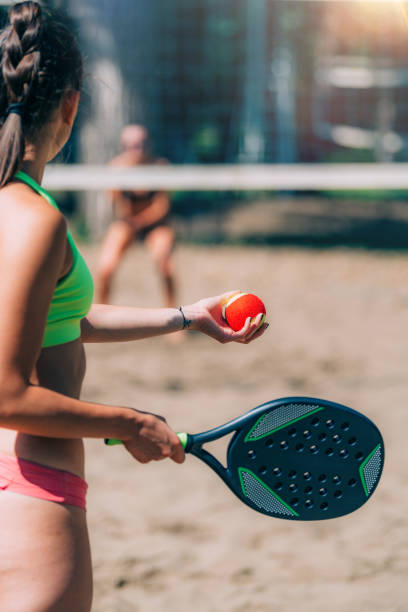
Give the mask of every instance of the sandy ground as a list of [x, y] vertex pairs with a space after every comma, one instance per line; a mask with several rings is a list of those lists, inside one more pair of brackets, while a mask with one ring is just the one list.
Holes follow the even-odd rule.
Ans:
[[[234, 417], [267, 400], [289, 395], [312, 395], [344, 403], [369, 415], [383, 431], [386, 447], [386, 462], [383, 478], [373, 498], [361, 510], [340, 519], [316, 523], [298, 523], [268, 518], [243, 506], [211, 471], [192, 456], [181, 467], [169, 461], [145, 466], [135, 463], [122, 447], [106, 448], [101, 441], [88, 441], [89, 518], [95, 577], [94, 612], [267, 612], [405, 612], [408, 608], [407, 454], [408, 274], [408, 256], [400, 254], [345, 250], [313, 250], [179, 246], [176, 256], [181, 304], [231, 289], [249, 290], [260, 295], [267, 305], [270, 328], [263, 338], [249, 346], [233, 345], [221, 346], [206, 337], [191, 333], [177, 346], [162, 338], [134, 343], [87, 347], [88, 371], [83, 398], [129, 405], [163, 414], [175, 430], [200, 431]], [[160, 306], [160, 287], [150, 259], [142, 247], [135, 247], [123, 264], [116, 282], [115, 303]], [[97, 247], [83, 249], [92, 268], [96, 265]]]

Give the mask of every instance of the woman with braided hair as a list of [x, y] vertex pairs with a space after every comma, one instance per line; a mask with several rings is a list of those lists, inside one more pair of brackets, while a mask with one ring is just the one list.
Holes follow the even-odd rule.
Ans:
[[178, 463], [183, 463], [184, 453], [176, 435], [163, 418], [140, 409], [86, 402], [79, 399], [85, 369], [84, 342], [130, 341], [170, 333], [185, 328], [199, 331], [222, 343], [233, 341], [246, 344], [263, 333], [267, 326], [258, 330], [259, 317], [252, 324], [249, 318], [241, 331], [235, 333], [221, 322], [220, 295], [178, 308], [147, 309], [92, 305], [92, 278], [70, 234], [54, 200], [40, 185], [46, 163], [57, 154], [69, 138], [79, 102], [82, 73], [82, 60], [76, 41], [68, 30], [43, 11], [35, 1], [16, 3], [10, 10], [10, 22], [0, 35], [0, 339], [0, 514], [1, 518], [0, 609], [6, 612], [89, 612], [92, 598], [92, 574], [85, 510], [84, 451], [82, 438], [120, 438], [128, 452], [141, 463], [169, 458]]

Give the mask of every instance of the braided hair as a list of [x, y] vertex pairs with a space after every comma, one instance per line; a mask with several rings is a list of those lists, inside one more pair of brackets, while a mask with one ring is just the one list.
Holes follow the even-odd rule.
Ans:
[[26, 139], [34, 138], [36, 134], [50, 119], [52, 114], [58, 107], [64, 95], [69, 89], [80, 90], [82, 81], [83, 70], [81, 53], [75, 38], [65, 25], [55, 20], [49, 13], [45, 13], [37, 2], [25, 1], [14, 5], [9, 12], [9, 24], [0, 34], [0, 186], [7, 184], [14, 176], [21, 164], [24, 156]]

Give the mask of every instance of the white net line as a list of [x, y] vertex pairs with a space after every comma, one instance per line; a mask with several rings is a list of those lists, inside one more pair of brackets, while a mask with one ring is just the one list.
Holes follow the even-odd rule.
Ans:
[[268, 164], [252, 165], [239, 164], [231, 165], [201, 165], [143, 166], [127, 168], [114, 168], [101, 165], [73, 164], [51, 164], [47, 167], [44, 178], [44, 188], [55, 191], [102, 191], [110, 189], [149, 189], [175, 191], [193, 191], [286, 190], [290, 191], [321, 190], [408, 189], [408, 163], [378, 163], [362, 164], [294, 164], [284, 165]]

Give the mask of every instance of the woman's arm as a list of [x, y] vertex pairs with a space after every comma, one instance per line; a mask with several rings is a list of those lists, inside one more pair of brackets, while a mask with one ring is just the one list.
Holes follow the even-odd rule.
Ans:
[[[29, 434], [50, 437], [72, 438], [93, 437], [115, 437], [124, 440], [126, 446], [133, 456], [142, 462], [170, 457], [177, 462], [183, 462], [184, 452], [176, 435], [161, 418], [134, 409], [83, 402], [29, 383], [30, 378], [40, 353], [47, 314], [55, 286], [64, 264], [66, 249], [66, 226], [60, 214], [52, 208], [45, 205], [43, 199], [33, 195], [24, 199], [23, 203], [13, 198], [6, 217], [1, 217], [0, 244], [0, 339], [0, 426]], [[3, 193], [1, 203], [5, 205]]]
[[160, 460], [168, 457], [179, 463], [184, 462], [184, 452], [176, 435], [167, 425], [163, 418], [153, 414], [125, 407], [111, 406], [77, 400], [42, 387], [30, 385], [16, 375], [11, 379], [1, 384], [0, 405], [0, 426], [27, 434], [47, 437], [79, 439], [84, 437], [95, 438], [116, 438], [121, 440], [134, 458], [143, 463], [153, 460]]
[[152, 309], [114, 306], [97, 304], [93, 305], [86, 318], [81, 321], [82, 338], [83, 342], [115, 342], [136, 340], [170, 333], [183, 329], [187, 319], [187, 329], [199, 331], [222, 343], [233, 342], [248, 343], [263, 334], [269, 325], [265, 324], [258, 330], [262, 315], [259, 315], [252, 324], [249, 318], [243, 329], [237, 332], [228, 327], [222, 319], [221, 312], [221, 300], [236, 292], [229, 292], [222, 295], [204, 299], [191, 305], [182, 307], [184, 315], [176, 308], [160, 308]]
[[162, 335], [183, 329], [183, 318], [181, 312], [174, 308], [141, 308], [125, 307], [101, 304], [94, 304], [86, 317], [81, 322], [81, 338], [83, 342], [115, 342], [135, 340]]
[[132, 224], [136, 230], [141, 230], [154, 224], [159, 222], [169, 214], [170, 208], [170, 202], [167, 193], [163, 192], [158, 192], [153, 198], [151, 203], [135, 215], [132, 217]]

